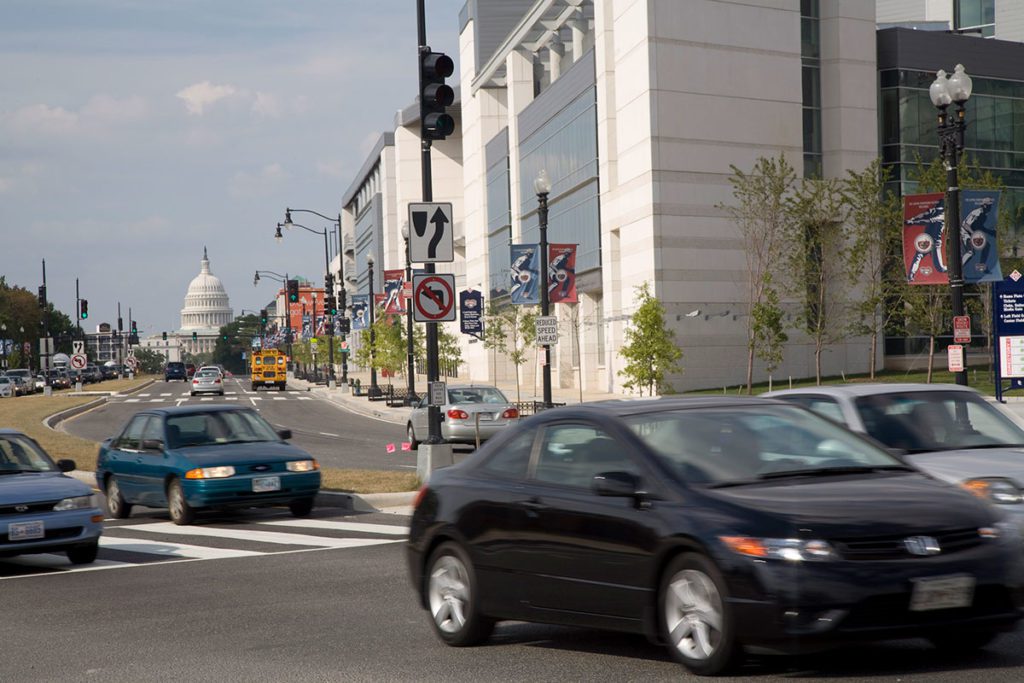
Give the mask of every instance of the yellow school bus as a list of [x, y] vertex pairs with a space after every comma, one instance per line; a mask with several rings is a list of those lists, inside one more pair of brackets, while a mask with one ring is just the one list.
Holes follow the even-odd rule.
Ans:
[[260, 386], [269, 387], [277, 387], [280, 391], [284, 391], [286, 387], [286, 375], [287, 369], [286, 356], [279, 349], [272, 349], [253, 350], [250, 368], [251, 390], [256, 391]]

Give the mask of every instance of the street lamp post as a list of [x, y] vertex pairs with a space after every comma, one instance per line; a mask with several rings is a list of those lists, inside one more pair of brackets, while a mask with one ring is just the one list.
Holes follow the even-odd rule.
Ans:
[[[951, 292], [953, 316], [964, 316], [962, 262], [961, 247], [958, 173], [959, 153], [964, 148], [965, 118], [965, 105], [972, 92], [972, 81], [961, 64], [956, 64], [953, 75], [949, 76], [942, 70], [938, 71], [936, 80], [930, 85], [929, 92], [932, 103], [938, 110], [938, 130], [940, 149], [947, 175], [946, 202], [946, 239], [949, 244], [949, 281]], [[956, 384], [964, 386], [968, 385], [965, 356], [964, 369], [956, 373]], [[951, 103], [957, 103], [956, 116], [951, 118], [946, 109]]]
[[376, 339], [375, 330], [375, 311], [374, 288], [374, 255], [371, 253], [367, 254], [366, 261], [368, 267], [369, 285], [369, 300], [368, 305], [369, 309], [370, 339], [370, 365], [371, 379], [368, 396], [373, 397], [379, 396], [380, 392], [377, 382], [377, 375], [375, 363], [375, 343]]
[[[281, 230], [282, 226], [289, 230], [293, 227], [301, 228], [311, 233], [321, 235], [324, 240], [325, 272], [325, 291], [329, 288], [333, 288], [333, 278], [330, 269], [329, 234], [328, 229], [316, 230], [293, 222], [291, 216], [291, 209], [286, 209], [285, 222], [277, 224], [275, 239], [280, 243], [283, 237]], [[331, 318], [327, 330], [329, 349], [329, 369], [328, 382], [330, 387], [335, 387], [333, 331], [333, 318]], [[340, 227], [340, 215], [338, 224]], [[306, 211], [310, 213], [316, 212]]]
[[253, 286], [257, 286], [262, 276], [268, 276], [272, 279], [282, 283], [283, 287], [285, 310], [283, 316], [279, 314], [275, 317], [284, 317], [285, 324], [285, 341], [287, 349], [286, 353], [290, 362], [292, 357], [291, 338], [291, 328], [290, 324], [291, 320], [289, 303], [287, 299], [287, 285], [288, 277], [287, 273], [282, 275], [273, 271], [265, 270], [256, 270], [254, 275]]
[[2, 369], [6, 370], [8, 366], [7, 356], [8, 356], [6, 335], [7, 329], [6, 323], [0, 323], [0, 345], [2, 352]]
[[[539, 203], [538, 213], [540, 237], [540, 280], [541, 316], [549, 316], [548, 269], [548, 246], [547, 239], [548, 217], [548, 198], [551, 188], [551, 184], [545, 170], [541, 169], [534, 182], [534, 187]], [[544, 364], [542, 372], [543, 402], [544, 408], [552, 408], [551, 379], [551, 365], [550, 344], [544, 343]]]
[[[407, 355], [407, 390], [406, 405], [412, 405], [417, 402], [415, 395], [415, 366], [414, 333], [412, 303], [411, 299], [406, 302], [406, 331], [407, 341], [406, 345]], [[411, 255], [409, 241], [409, 225], [406, 221], [401, 228], [405, 246], [405, 282], [411, 287], [412, 277]]]

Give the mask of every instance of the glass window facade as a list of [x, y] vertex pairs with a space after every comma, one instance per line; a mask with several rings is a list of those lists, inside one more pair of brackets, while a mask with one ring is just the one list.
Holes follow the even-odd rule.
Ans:
[[[981, 77], [972, 74], [973, 93], [966, 105], [965, 155], [971, 162], [1001, 178], [1006, 187], [1003, 201], [1007, 202], [1015, 222], [1015, 233], [1021, 234], [1024, 202], [1024, 82]], [[880, 72], [881, 95], [879, 112], [882, 159], [884, 164], [892, 169], [893, 188], [899, 195], [913, 193], [916, 188], [911, 180], [919, 159], [928, 164], [938, 153], [937, 112], [929, 97], [928, 88], [935, 78], [934, 73], [893, 69]]]
[[487, 194], [488, 266], [489, 289], [492, 300], [508, 295], [509, 291], [509, 272], [510, 264], [509, 245], [511, 241], [511, 225], [510, 174], [508, 157], [507, 153], [489, 167], [486, 174]]
[[821, 90], [820, 85], [820, 25], [819, 0], [801, 0], [801, 49], [803, 124], [804, 174], [807, 177], [820, 177], [822, 172]]
[[995, 33], [995, 0], [954, 0], [953, 4], [954, 14], [954, 27], [956, 31], [978, 33], [984, 37], [992, 37]]
[[522, 228], [522, 243], [539, 242], [538, 201], [532, 189], [538, 172], [545, 168], [552, 185], [549, 202], [548, 239], [550, 243], [578, 243], [576, 269], [580, 273], [600, 267], [600, 239], [596, 99], [596, 88], [588, 88], [520, 144], [520, 173]]

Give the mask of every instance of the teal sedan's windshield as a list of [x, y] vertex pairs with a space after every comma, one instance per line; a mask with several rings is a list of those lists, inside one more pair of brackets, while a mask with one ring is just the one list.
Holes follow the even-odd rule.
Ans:
[[19, 435], [0, 435], [0, 475], [7, 473], [34, 472], [49, 472], [57, 469], [52, 460], [32, 441], [26, 437]]
[[905, 469], [905, 465], [884, 451], [829, 421], [796, 407], [765, 404], [761, 406], [693, 409], [646, 413], [627, 417], [625, 421], [636, 434], [667, 467], [685, 481], [715, 485], [737, 484], [789, 476], [813, 476], [883, 469]]
[[230, 410], [232, 411], [203, 412], [170, 416], [166, 419], [168, 448], [178, 448], [216, 444], [279, 441], [280, 438], [273, 428], [254, 411], [246, 410]]

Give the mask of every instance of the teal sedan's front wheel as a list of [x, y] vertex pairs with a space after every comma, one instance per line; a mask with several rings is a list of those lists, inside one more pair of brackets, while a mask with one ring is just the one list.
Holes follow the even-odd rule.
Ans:
[[132, 509], [132, 504], [126, 502], [121, 494], [118, 480], [111, 474], [106, 483], [107, 506], [110, 516], [116, 519], [124, 519], [130, 516]]
[[306, 517], [310, 515], [313, 509], [315, 499], [311, 497], [293, 500], [289, 504], [289, 508], [293, 516], [298, 517]]
[[168, 486], [167, 495], [169, 506], [169, 510], [172, 521], [177, 525], [186, 525], [191, 524], [195, 516], [195, 510], [190, 506], [186, 500], [179, 480], [172, 480]]

